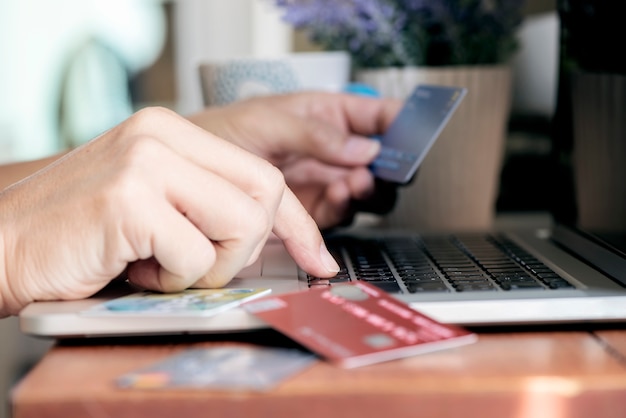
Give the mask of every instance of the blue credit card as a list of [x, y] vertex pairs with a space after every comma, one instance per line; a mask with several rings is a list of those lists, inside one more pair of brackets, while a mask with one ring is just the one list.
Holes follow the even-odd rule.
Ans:
[[418, 85], [406, 100], [403, 107], [381, 139], [381, 152], [371, 165], [371, 170], [377, 178], [387, 181], [400, 184], [406, 184], [412, 179], [421, 163], [466, 94], [467, 88], [430, 85]]

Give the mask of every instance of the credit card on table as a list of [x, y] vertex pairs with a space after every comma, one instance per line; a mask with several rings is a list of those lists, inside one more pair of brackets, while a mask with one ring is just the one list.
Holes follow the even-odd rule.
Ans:
[[351, 368], [472, 343], [477, 339], [476, 334], [457, 326], [440, 323], [412, 309], [406, 304], [375, 287], [363, 282], [336, 285], [321, 289], [314, 289], [268, 297], [245, 303], [243, 308], [260, 318], [277, 330], [338, 366]]
[[467, 92], [467, 88], [430, 85], [418, 85], [406, 100], [398, 115], [381, 138], [381, 151], [370, 167], [374, 175], [380, 179], [399, 184], [405, 184], [409, 182], [457, 108]]
[[184, 388], [209, 388], [217, 390], [244, 390], [265, 391], [273, 388], [284, 380], [314, 364], [318, 359], [313, 355], [300, 350], [275, 347], [235, 346], [204, 348], [190, 348], [154, 364], [125, 374], [116, 380], [117, 386], [124, 388], [147, 389]]
[[272, 290], [268, 288], [224, 288], [220, 289], [189, 289], [176, 293], [161, 293], [146, 291], [138, 292], [98, 304], [82, 312], [83, 315], [94, 316], [211, 316], [240, 305], [246, 301], [269, 294]]

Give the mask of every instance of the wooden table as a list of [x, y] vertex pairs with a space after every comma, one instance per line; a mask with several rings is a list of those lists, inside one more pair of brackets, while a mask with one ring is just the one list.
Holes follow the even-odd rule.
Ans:
[[227, 336], [210, 340], [141, 342], [80, 345], [57, 344], [42, 360], [12, 391], [13, 418], [38, 417], [192, 417], [199, 416], [222, 417], [366, 417], [370, 416], [405, 417], [557, 418], [562, 417], [601, 418], [626, 416], [626, 330], [571, 331], [536, 330], [510, 333], [480, 333], [478, 342], [472, 345], [350, 370], [342, 370], [321, 361], [267, 393], [215, 391], [211, 390], [140, 390], [118, 389], [113, 380], [122, 374], [153, 363], [188, 347], [221, 344], [282, 343], [272, 331], [257, 332], [235, 338]]

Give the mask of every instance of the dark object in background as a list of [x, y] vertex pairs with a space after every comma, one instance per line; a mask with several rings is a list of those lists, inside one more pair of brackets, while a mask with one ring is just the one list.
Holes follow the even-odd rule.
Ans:
[[[560, 39], [561, 43], [558, 96], [552, 131], [553, 150], [552, 154], [553, 176], [569, 176], [574, 181], [572, 162], [574, 147], [573, 90], [573, 79], [593, 74], [609, 76], [613, 74], [626, 74], [626, 62], [622, 58], [623, 44], [623, 18], [626, 6], [623, 2], [611, 0], [558, 0], [557, 6], [561, 25]], [[576, 199], [576, 186], [572, 184], [571, 195], [565, 197], [559, 194], [554, 194], [550, 207], [562, 219], [574, 223], [580, 214], [567, 208], [575, 208], [570, 202]], [[570, 199], [565, 203], [563, 199]]]
[[[548, 138], [552, 148], [547, 155], [529, 151], [517, 151], [508, 157], [501, 173], [501, 190], [497, 205], [497, 211], [524, 211], [551, 210], [561, 220], [571, 224], [575, 223], [579, 215], [574, 203], [576, 196], [575, 176], [572, 163], [574, 143], [574, 128], [572, 91], [574, 78], [579, 81], [589, 75], [602, 75], [609, 78], [613, 75], [626, 75], [626, 62], [623, 58], [623, 19], [626, 9], [626, 3], [613, 0], [557, 0], [557, 7], [560, 23], [560, 50], [557, 101], [554, 118], [538, 125], [536, 120], [529, 123], [513, 114], [509, 128], [510, 135], [522, 132], [535, 139]], [[563, 180], [567, 180], [571, 186], [562, 191]], [[561, 189], [556, 193], [557, 183]]]
[[626, 2], [613, 0], [558, 0], [558, 10], [561, 23], [561, 62], [563, 71], [582, 70], [591, 72], [614, 73], [626, 74], [626, 62], [623, 58], [623, 36], [624, 14], [626, 10]]

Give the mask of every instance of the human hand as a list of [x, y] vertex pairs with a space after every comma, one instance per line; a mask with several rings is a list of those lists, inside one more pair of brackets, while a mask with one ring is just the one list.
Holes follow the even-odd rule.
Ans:
[[[268, 160], [282, 170], [287, 183], [322, 229], [334, 226], [350, 219], [357, 207], [366, 207], [365, 202], [378, 198], [374, 179], [367, 167], [378, 154], [380, 147], [378, 142], [367, 137], [385, 132], [401, 107], [401, 101], [368, 98], [353, 95], [318, 92], [305, 92], [283, 95], [259, 97], [235, 103], [225, 107], [209, 108], [189, 118], [194, 123]], [[383, 190], [387, 204], [380, 207], [382, 212], [389, 210], [393, 205], [395, 194], [394, 190]]]
[[153, 108], [142, 110], [121, 124], [24, 180], [4, 190], [0, 195], [0, 315], [15, 314], [28, 303], [35, 300], [78, 299], [94, 294], [126, 269], [130, 281], [144, 288], [165, 292], [182, 290], [190, 286], [217, 287], [224, 285], [243, 267], [256, 259], [271, 231], [281, 238], [292, 257], [306, 272], [323, 277], [333, 276], [339, 268], [326, 249], [316, 224], [286, 185], [280, 171], [264, 160], [206, 131], [165, 109]]

